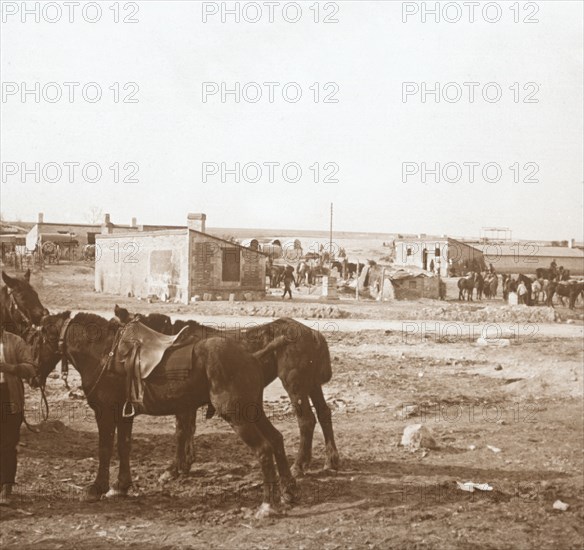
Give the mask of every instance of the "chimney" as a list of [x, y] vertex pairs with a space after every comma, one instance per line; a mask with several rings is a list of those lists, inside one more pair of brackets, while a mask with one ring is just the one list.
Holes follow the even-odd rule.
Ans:
[[575, 239], [573, 238], [568, 240], [569, 244], [568, 246], [572, 249], [575, 248]]
[[41, 211], [41, 213], [38, 213], [38, 218], [37, 223], [39, 224], [43, 224], [44, 222], [44, 215]]
[[203, 213], [189, 213], [187, 217], [187, 227], [191, 230], [199, 231], [204, 233], [205, 229], [206, 215]]
[[104, 218], [104, 222], [101, 227], [101, 233], [104, 234], [111, 234], [113, 231], [113, 225], [110, 220], [110, 214], [105, 214]]
[[136, 228], [137, 226], [137, 219], [136, 217], [132, 217], [131, 220], [131, 226], [132, 228]]

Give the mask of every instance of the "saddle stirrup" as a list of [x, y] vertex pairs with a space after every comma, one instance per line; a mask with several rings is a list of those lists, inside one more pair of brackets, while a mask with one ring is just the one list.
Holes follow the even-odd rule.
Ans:
[[[125, 418], [129, 418], [135, 416], [136, 412], [133, 403], [129, 401], [126, 401], [123, 406], [122, 411], [122, 417]], [[129, 408], [129, 412], [127, 412], [128, 410], [128, 406]]]

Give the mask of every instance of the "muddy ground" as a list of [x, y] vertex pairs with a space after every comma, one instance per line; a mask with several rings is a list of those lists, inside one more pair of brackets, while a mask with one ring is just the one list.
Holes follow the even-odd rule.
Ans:
[[[134, 424], [133, 466], [133, 496], [90, 504], [78, 501], [83, 487], [92, 481], [97, 465], [97, 430], [91, 412], [77, 393], [78, 378], [71, 372], [72, 395], [58, 378], [49, 378], [48, 391], [52, 417], [40, 424], [38, 393], [28, 390], [28, 420], [40, 428], [40, 434], [23, 429], [20, 449], [17, 497], [12, 507], [0, 510], [0, 544], [2, 548], [238, 548], [543, 548], [581, 548], [583, 543], [583, 377], [582, 305], [573, 314], [559, 306], [554, 316], [573, 323], [544, 324], [526, 320], [496, 300], [483, 305], [419, 302], [381, 304], [341, 302], [335, 305], [350, 314], [325, 330], [333, 361], [333, 379], [325, 387], [342, 462], [340, 472], [324, 471], [324, 447], [320, 427], [316, 429], [311, 470], [300, 480], [301, 502], [281, 517], [258, 521], [253, 516], [260, 502], [260, 471], [255, 459], [221, 419], [199, 419], [196, 438], [197, 458], [190, 476], [162, 485], [157, 480], [173, 452], [174, 418], [139, 417]], [[32, 277], [44, 304], [52, 310], [77, 309], [106, 312], [117, 302], [135, 310], [168, 311], [173, 315], [208, 317], [202, 307], [146, 303], [93, 293], [89, 268], [59, 266]], [[420, 318], [416, 312], [425, 308], [424, 318], [443, 320], [485, 311], [485, 306], [516, 323], [500, 323], [509, 345], [480, 346], [466, 331], [443, 333], [423, 328], [408, 338], [398, 320]], [[283, 436], [291, 463], [298, 445], [298, 429], [284, 390], [276, 382], [265, 391], [266, 411]], [[398, 445], [405, 425], [420, 422], [432, 431], [439, 448], [411, 452]], [[265, 308], [265, 304], [205, 304], [216, 309], [209, 321], [226, 322], [243, 307]], [[493, 491], [469, 493], [459, 490], [456, 482], [490, 483]], [[308, 298], [279, 307], [297, 308], [299, 320], [311, 316]], [[554, 510], [553, 503], [559, 499], [570, 506], [566, 511]], [[110, 473], [115, 480], [118, 464], [114, 459]], [[476, 318], [479, 334], [487, 319]]]

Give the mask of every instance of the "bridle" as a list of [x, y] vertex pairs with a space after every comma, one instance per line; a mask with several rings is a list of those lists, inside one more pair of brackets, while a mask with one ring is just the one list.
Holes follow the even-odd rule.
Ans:
[[[6, 286], [6, 291], [8, 298], [8, 311], [11, 319], [14, 324], [22, 324], [27, 328], [22, 331], [18, 331], [25, 340], [29, 339], [28, 335], [32, 332], [33, 336], [40, 334], [40, 327], [36, 327], [31, 318], [18, 304], [14, 296], [14, 289]], [[46, 421], [49, 415], [49, 407], [45, 392], [45, 384], [39, 384], [39, 388], [41, 392], [41, 408], [43, 420]], [[34, 361], [38, 366], [38, 361], [40, 354], [40, 346], [33, 344], [34, 356]], [[27, 429], [39, 434], [39, 430], [31, 427], [23, 415], [23, 420]]]
[[32, 321], [30, 317], [23, 309], [19, 307], [14, 296], [14, 289], [7, 287], [7, 294], [9, 299], [9, 303], [8, 307], [11, 318], [16, 322], [16, 315], [19, 315], [22, 320], [24, 320], [24, 324], [30, 327], [34, 327], [34, 323]]
[[[79, 371], [71, 354], [66, 346], [68, 330], [74, 318], [69, 317], [64, 322], [59, 333], [59, 338], [56, 351], [53, 347], [52, 351], [60, 356], [61, 360], [61, 377], [64, 381], [67, 389], [70, 389], [67, 380], [69, 363], [73, 365], [75, 369]], [[87, 400], [93, 394], [104, 374], [110, 367], [123, 334], [126, 330], [126, 326], [120, 326], [116, 332], [112, 346], [96, 379], [85, 393]], [[47, 339], [43, 335], [42, 340], [48, 343]]]

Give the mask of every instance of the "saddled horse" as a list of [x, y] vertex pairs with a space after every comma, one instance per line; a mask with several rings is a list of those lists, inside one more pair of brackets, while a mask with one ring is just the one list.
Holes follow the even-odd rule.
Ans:
[[[208, 404], [225, 420], [256, 455], [262, 469], [264, 493], [258, 516], [269, 515], [281, 500], [292, 502], [297, 498], [295, 481], [291, 474], [285, 452], [282, 435], [269, 421], [263, 409], [263, 377], [259, 356], [273, 354], [284, 339], [275, 340], [254, 356], [233, 340], [223, 338], [183, 339], [181, 346], [174, 338], [161, 335], [135, 320], [125, 325], [88, 313], [78, 313], [72, 318], [69, 311], [44, 318], [35, 343], [39, 360], [39, 378], [41, 384], [61, 359], [67, 358], [79, 372], [88, 403], [95, 413], [99, 434], [99, 464], [96, 480], [85, 490], [84, 499], [95, 500], [107, 493], [111, 496], [125, 496], [131, 484], [130, 455], [133, 413], [160, 416], [178, 414], [193, 417], [199, 407]], [[127, 414], [129, 373], [128, 364], [135, 365], [134, 357], [139, 357], [139, 366], [144, 384], [143, 397], [133, 410], [131, 415]], [[110, 490], [109, 469], [116, 429], [119, 460], [118, 480]], [[275, 458], [280, 484], [274, 466]]]
[[27, 270], [22, 277], [11, 277], [2, 270], [2, 278], [5, 284], [0, 291], [0, 318], [5, 330], [22, 336], [31, 328], [40, 324], [43, 317], [49, 314], [48, 310], [41, 304], [37, 293], [30, 284], [31, 271]]
[[465, 299], [465, 294], [467, 301], [473, 301], [473, 292], [475, 285], [475, 273], [469, 273], [466, 277], [460, 278], [457, 284], [459, 291], [459, 300], [462, 301]]
[[[270, 384], [276, 377], [280, 378], [293, 406], [300, 431], [300, 442], [297, 456], [292, 469], [295, 476], [301, 476], [310, 463], [312, 454], [312, 443], [316, 420], [309, 403], [313, 403], [325, 440], [325, 469], [339, 469], [339, 457], [335, 442], [331, 412], [324, 397], [322, 386], [331, 379], [332, 373], [329, 349], [326, 340], [322, 334], [290, 318], [282, 318], [269, 323], [242, 330], [221, 330], [192, 321], [175, 320], [171, 334], [177, 334], [186, 326], [199, 339], [217, 337], [234, 339], [250, 352], [253, 353], [267, 346], [273, 340], [281, 336], [286, 337], [286, 344], [276, 353], [262, 361], [264, 387]], [[183, 415], [177, 418], [177, 446], [176, 461], [169, 469], [169, 474], [174, 477], [180, 472], [189, 472], [193, 460], [192, 441], [195, 427], [191, 417]], [[118, 307], [115, 312], [118, 319], [133, 318], [133, 315]]]
[[571, 310], [575, 309], [576, 301], [581, 294], [584, 299], [584, 283], [576, 281], [559, 281], [561, 282], [551, 281], [548, 286], [546, 301], [546, 305], [553, 307], [553, 298], [555, 294], [557, 296], [562, 306], [565, 306], [564, 298], [568, 298], [568, 305]]
[[172, 321], [169, 316], [157, 313], [143, 314], [130, 314], [127, 309], [119, 307], [116, 303], [114, 309], [114, 313], [117, 318], [122, 324], [126, 324], [132, 320], [136, 319], [148, 327], [162, 334], [171, 335], [173, 334], [173, 328]]

